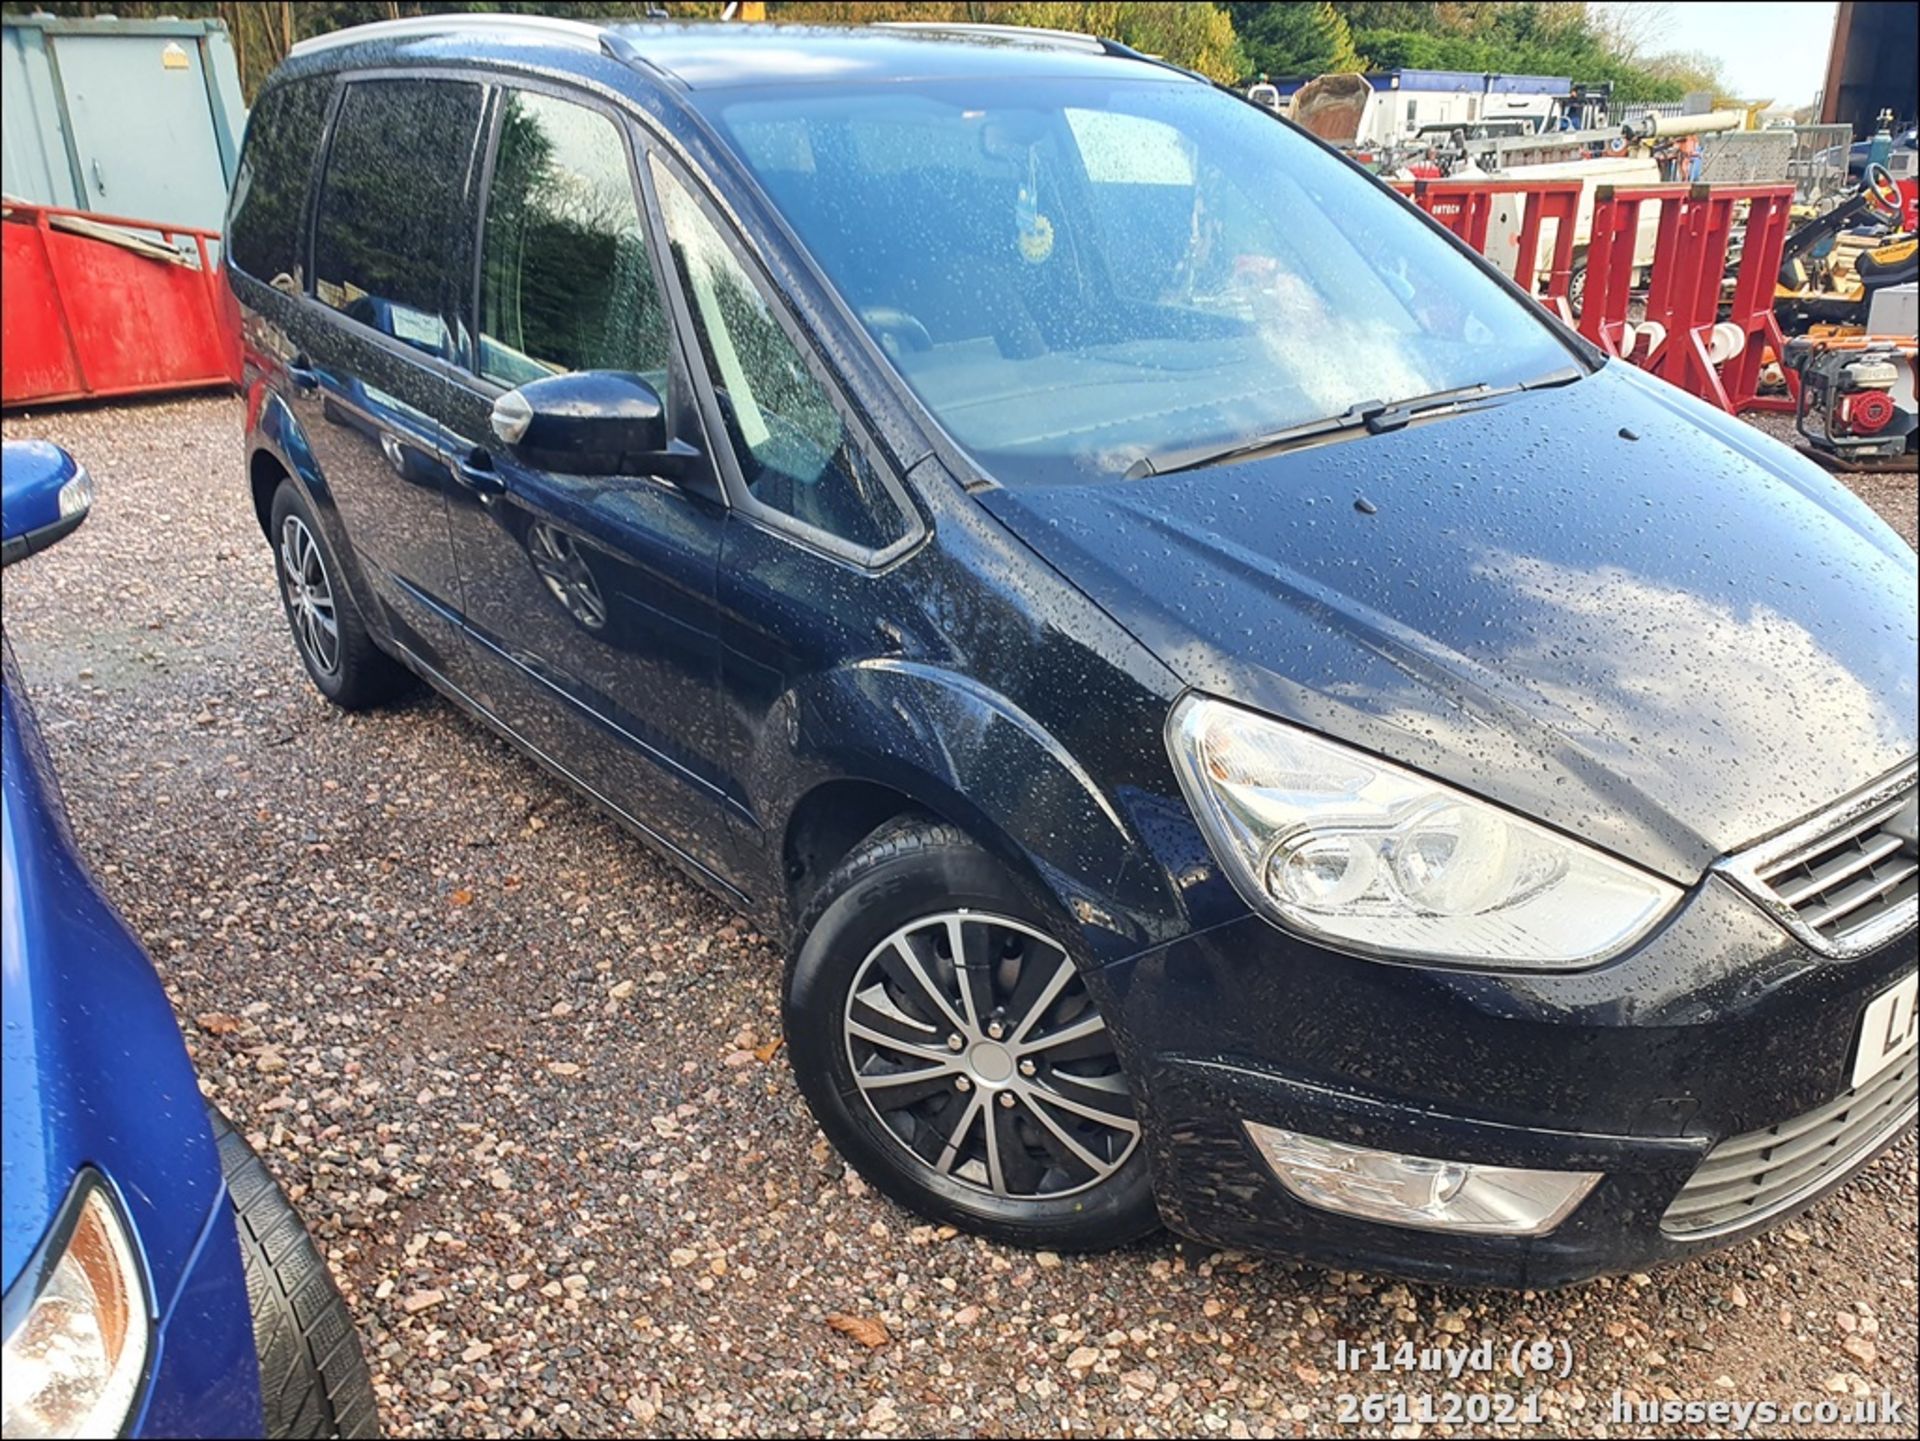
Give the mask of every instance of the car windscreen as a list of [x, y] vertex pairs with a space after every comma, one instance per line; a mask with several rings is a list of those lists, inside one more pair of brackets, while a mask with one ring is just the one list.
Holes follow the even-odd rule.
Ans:
[[1566, 366], [1571, 356], [1546, 323], [1406, 210], [1406, 204], [1262, 110], [1186, 81], [1062, 79], [1044, 82], [932, 81], [849, 88], [816, 84], [711, 97], [711, 114], [827, 276], [940, 423], [996, 478], [1017, 484], [1119, 475], [1143, 455], [1244, 441], [1374, 400], [1389, 402], [1475, 384], [1511, 385]]

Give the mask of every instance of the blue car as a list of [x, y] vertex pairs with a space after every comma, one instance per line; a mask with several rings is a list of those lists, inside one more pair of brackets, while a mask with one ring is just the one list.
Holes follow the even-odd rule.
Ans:
[[[4, 980], [4, 1433], [7, 1438], [127, 1436], [375, 1436], [371, 1381], [343, 1301], [297, 1215], [259, 1159], [220, 1113], [206, 1104], [158, 975], [128, 927], [96, 887], [75, 847], [52, 770], [7, 646], [0, 709], [4, 720], [3, 845], [0, 951]], [[91, 507], [91, 480], [65, 451], [45, 443], [7, 443], [3, 461], [4, 563], [9, 566], [74, 531]]]

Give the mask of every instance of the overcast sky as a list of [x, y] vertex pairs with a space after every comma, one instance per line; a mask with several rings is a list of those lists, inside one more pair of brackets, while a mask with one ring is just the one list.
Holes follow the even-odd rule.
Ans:
[[[1830, 0], [1756, 0], [1752, 3], [1723, 3], [1719, 0], [1678, 0], [1666, 7], [1670, 22], [1664, 33], [1650, 39], [1650, 51], [1701, 51], [1719, 57], [1731, 88], [1744, 100], [1772, 99], [1784, 108], [1808, 104], [1823, 83], [1837, 5]], [[1608, 9], [1633, 0], [1608, 0]]]

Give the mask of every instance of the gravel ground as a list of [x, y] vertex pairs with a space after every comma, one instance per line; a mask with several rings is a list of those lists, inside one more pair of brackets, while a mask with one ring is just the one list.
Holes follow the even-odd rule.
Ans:
[[[1910, 544], [1919, 547], [1920, 507], [1916, 507], [1916, 476], [1911, 472], [1853, 474], [1843, 477], [1846, 483], [1879, 512]], [[1792, 415], [1757, 413], [1748, 417], [1751, 424], [1775, 438], [1793, 444], [1799, 439]]]
[[[1643, 1434], [1610, 1418], [1611, 1398], [1798, 1401], [1893, 1395], [1912, 1419], [1916, 1403], [1916, 1161], [1910, 1136], [1848, 1189], [1770, 1236], [1688, 1264], [1553, 1294], [1489, 1294], [1400, 1285], [1158, 1240], [1103, 1260], [1032, 1256], [925, 1226], [867, 1191], [827, 1150], [777, 1052], [779, 950], [505, 746], [434, 699], [356, 719], [324, 705], [300, 672], [276, 606], [270, 561], [240, 483], [240, 403], [213, 398], [9, 418], [6, 435], [57, 438], [86, 460], [99, 484], [95, 514], [73, 539], [7, 574], [4, 614], [86, 852], [158, 962], [209, 1091], [251, 1135], [316, 1232], [357, 1316], [391, 1435], [1059, 1434], [1284, 1436], [1386, 1433], [1339, 1422], [1341, 1394], [1537, 1395], [1545, 1434]], [[1566, 1343], [1571, 1375], [1521, 1386], [1498, 1375], [1340, 1375], [1335, 1343], [1509, 1344], [1539, 1338]], [[1913, 539], [1911, 478], [1862, 488]], [[1761, 1434], [1862, 1434], [1859, 1427], [1780, 1424]], [[1488, 1430], [1428, 1425], [1429, 1436]]]

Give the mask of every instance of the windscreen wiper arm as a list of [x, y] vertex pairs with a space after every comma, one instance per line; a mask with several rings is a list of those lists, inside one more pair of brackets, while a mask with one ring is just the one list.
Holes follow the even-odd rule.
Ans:
[[1480, 384], [1438, 391], [1396, 402], [1366, 417], [1364, 423], [1369, 433], [1377, 434], [1400, 428], [1417, 415], [1527, 391], [1551, 388], [1570, 383], [1586, 373], [1578, 367], [1569, 366], [1530, 380], [1498, 387]]
[[1497, 387], [1483, 383], [1443, 390], [1390, 403], [1376, 400], [1357, 403], [1338, 415], [1311, 421], [1222, 447], [1207, 447], [1142, 454], [1124, 473], [1124, 479], [1139, 479], [1226, 463], [1259, 453], [1273, 452], [1351, 432], [1377, 434], [1401, 428], [1418, 415], [1522, 392], [1564, 385], [1580, 378], [1587, 372], [1573, 365], [1528, 381]]

